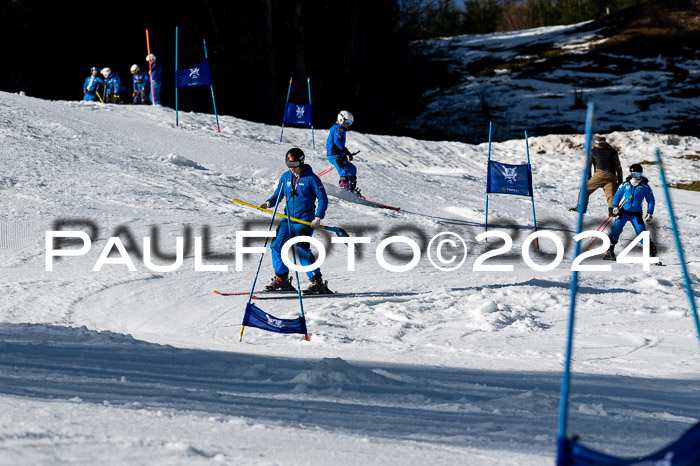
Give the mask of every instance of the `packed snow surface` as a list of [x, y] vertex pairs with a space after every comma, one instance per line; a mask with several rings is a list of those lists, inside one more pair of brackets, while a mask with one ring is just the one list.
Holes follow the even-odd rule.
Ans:
[[[554, 270], [539, 273], [523, 262], [522, 243], [533, 230], [532, 204], [527, 197], [492, 195], [489, 200], [489, 230], [506, 232], [514, 239], [511, 251], [485, 261], [487, 265], [513, 265], [513, 271], [473, 271], [475, 261], [483, 252], [503, 245], [502, 239], [474, 240], [484, 229], [487, 145], [436, 142], [349, 132], [348, 147], [358, 151], [359, 184], [366, 198], [402, 208], [399, 213], [331, 196], [324, 223], [372, 240], [359, 247], [354, 271], [348, 271], [348, 249], [323, 230], [315, 232], [328, 251], [322, 270], [331, 290], [355, 295], [303, 300], [311, 340], [248, 328], [237, 342], [247, 296], [218, 296], [213, 291], [250, 291], [260, 255], [248, 255], [241, 272], [235, 268], [236, 236], [245, 230], [267, 230], [270, 216], [230, 201], [234, 198], [258, 205], [269, 197], [285, 168], [283, 155], [292, 146], [302, 147], [316, 173], [329, 166], [322, 148], [328, 129], [316, 129], [314, 151], [310, 130], [287, 128], [280, 144], [278, 128], [220, 116], [221, 133], [217, 133], [213, 115], [182, 113], [177, 128], [173, 109], [78, 102], [51, 102], [0, 92], [0, 258], [0, 463], [5, 464], [454, 464], [551, 464], [555, 455], [561, 374], [566, 337], [575, 216], [566, 210], [576, 202], [582, 165], [583, 135], [553, 135], [529, 138], [538, 229], [555, 233], [567, 249], [563, 260]], [[575, 327], [569, 434], [578, 433], [585, 444], [623, 457], [649, 453], [676, 438], [700, 418], [700, 352], [655, 164], [643, 165], [658, 200], [651, 231], [664, 266], [614, 263], [610, 272], [581, 272]], [[698, 180], [700, 139], [635, 131], [609, 134], [607, 140], [621, 152], [622, 165], [651, 161], [658, 147], [670, 183]], [[697, 191], [671, 190], [692, 281], [697, 285], [700, 226]], [[395, 234], [413, 238], [423, 249], [419, 263], [406, 273], [386, 270], [374, 256], [380, 241]], [[468, 246], [467, 260], [454, 271], [437, 270], [423, 248], [438, 232], [458, 234]], [[91, 246], [85, 255], [55, 258], [47, 272], [46, 232], [58, 228], [91, 234]], [[491, 159], [507, 163], [525, 162], [525, 139], [492, 144]], [[298, 299], [256, 301], [264, 311], [282, 319], [299, 315]], [[593, 193], [585, 228], [595, 230], [608, 215], [603, 192]], [[93, 272], [110, 237], [120, 237], [136, 270], [131, 272], [117, 249]], [[196, 271], [194, 237], [203, 238], [206, 266], [227, 266], [227, 271]], [[554, 242], [540, 239], [541, 253], [528, 249], [534, 261], [543, 265], [555, 259]], [[411, 248], [397, 243], [385, 257], [392, 266], [409, 263]], [[169, 272], [159, 268], [174, 264], [176, 237], [186, 238], [183, 265]], [[265, 254], [256, 289], [260, 291], [273, 275], [270, 256]], [[459, 263], [461, 246], [442, 249], [452, 268]], [[627, 226], [619, 250], [635, 238]], [[338, 181], [334, 170], [322, 178], [329, 187]], [[151, 238], [150, 268], [146, 263], [145, 237]], [[604, 265], [599, 253], [585, 264]]]

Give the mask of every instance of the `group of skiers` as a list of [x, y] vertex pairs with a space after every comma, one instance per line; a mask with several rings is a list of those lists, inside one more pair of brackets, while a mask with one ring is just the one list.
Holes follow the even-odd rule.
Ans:
[[[638, 235], [646, 230], [645, 221], [651, 222], [653, 218], [655, 199], [647, 178], [643, 176], [643, 168], [641, 164], [635, 163], [629, 166], [629, 174], [623, 182], [623, 172], [617, 151], [607, 142], [605, 137], [594, 136], [594, 146], [591, 151], [590, 162], [595, 171], [587, 182], [582, 211], [586, 213], [589, 196], [600, 187], [604, 189], [608, 206], [608, 219], [615, 218], [611, 232], [609, 236], [611, 244], [604, 257], [605, 260], [616, 260], [614, 249], [626, 223], [631, 222]], [[656, 256], [657, 251], [654, 243], [650, 240], [649, 244], [651, 257]], [[646, 213], [643, 213], [644, 201], [646, 201]], [[569, 211], [577, 211], [578, 207], [572, 207]]]
[[[275, 275], [270, 284], [264, 288], [268, 291], [291, 291], [296, 290], [289, 278], [289, 270], [282, 260], [281, 252], [284, 243], [296, 236], [311, 236], [324, 217], [328, 206], [328, 199], [322, 182], [305, 161], [305, 153], [299, 148], [291, 148], [285, 155], [285, 164], [289, 169], [280, 177], [275, 193], [259, 206], [265, 209], [279, 205], [283, 197], [286, 201], [285, 214], [304, 223], [293, 221], [281, 222], [277, 229], [277, 234], [271, 245], [272, 258]], [[600, 188], [604, 189], [608, 205], [608, 219], [615, 218], [609, 237], [611, 244], [604, 257], [605, 260], [616, 260], [614, 249], [626, 224], [630, 221], [638, 235], [646, 230], [645, 222], [652, 222], [655, 203], [654, 195], [640, 163], [629, 165], [629, 174], [623, 182], [623, 172], [617, 151], [601, 136], [595, 136], [590, 159], [594, 172], [587, 182], [585, 199], [580, 207], [586, 212], [589, 195]], [[357, 167], [351, 163], [354, 154], [346, 147], [346, 132], [355, 119], [350, 112], [343, 110], [338, 114], [336, 122], [330, 129], [326, 144], [326, 154], [329, 161], [339, 172], [339, 187], [361, 196], [357, 185]], [[309, 294], [331, 294], [319, 268], [306, 273], [311, 283], [304, 293]], [[299, 265], [307, 266], [316, 262], [309, 243], [298, 243], [296, 248]], [[650, 254], [653, 258], [657, 252], [655, 244], [650, 240]], [[579, 207], [572, 207], [570, 211], [577, 211]]]
[[[304, 222], [282, 221], [277, 228], [277, 234], [270, 247], [275, 275], [270, 284], [264, 288], [268, 291], [290, 291], [295, 290], [289, 278], [289, 269], [284, 263], [281, 255], [282, 247], [289, 239], [299, 236], [312, 236], [313, 230], [319, 227], [328, 207], [328, 198], [322, 182], [305, 161], [305, 155], [301, 148], [291, 148], [285, 155], [285, 163], [289, 170], [283, 173], [272, 196], [259, 206], [266, 209], [277, 206], [282, 199], [286, 199], [285, 215]], [[340, 187], [360, 196], [357, 186], [357, 167], [351, 163], [353, 155], [346, 146], [346, 132], [355, 120], [349, 111], [343, 110], [338, 114], [336, 122], [330, 129], [326, 145], [328, 161], [338, 170]], [[332, 294], [323, 278], [319, 267], [306, 273], [311, 283], [304, 294]], [[306, 266], [313, 264], [316, 260], [309, 243], [298, 243], [296, 248], [299, 265]]]
[[[124, 104], [126, 99], [127, 90], [118, 73], [107, 67], [100, 70], [96, 67], [92, 67], [90, 76], [85, 79], [83, 88], [84, 96], [83, 100], [90, 101], [100, 101], [107, 103]], [[160, 92], [162, 70], [160, 64], [156, 62], [155, 54], [149, 54], [145, 60], [150, 63], [150, 72], [142, 71], [137, 64], [131, 66], [132, 81], [132, 104], [161, 104], [159, 96]]]

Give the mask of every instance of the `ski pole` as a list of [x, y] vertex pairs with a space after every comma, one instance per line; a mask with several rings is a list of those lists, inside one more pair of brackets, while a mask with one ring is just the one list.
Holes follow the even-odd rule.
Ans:
[[96, 90], [96, 92], [95, 90], [96, 94], [98, 97], [101, 103], [104, 103], [104, 101], [101, 96], [100, 97], [99, 91]]
[[[614, 216], [612, 213], [598, 228], [596, 231], [605, 231], [606, 228], [610, 221]], [[584, 252], [588, 250], [595, 242], [598, 238], [599, 237], [593, 237], [592, 236], [591, 241], [587, 247], [585, 248]], [[630, 200], [632, 196], [631, 196], [627, 198], [623, 204], [619, 206], [620, 209]]]
[[[252, 299], [255, 287], [258, 278], [264, 255], [264, 251], [260, 257], [258, 265], [254, 279], [249, 296], [248, 301], [249, 305]], [[280, 190], [277, 199], [274, 212], [276, 213], [283, 190]], [[241, 342], [245, 327], [242, 323], [238, 342]], [[267, 231], [271, 231], [273, 224], [274, 220], [274, 216], [273, 216]], [[266, 237], [264, 247], [267, 248], [268, 240], [269, 238]]]
[[[233, 197], [232, 201], [239, 204], [259, 210], [266, 213], [271, 213], [275, 215], [302, 224], [310, 226], [312, 222], [310, 222], [292, 217], [260, 207], [234, 198]], [[339, 237], [350, 237], [350, 235], [343, 229], [339, 227], [320, 225], [318, 228], [334, 232]], [[349, 247], [348, 243], [345, 244]]]
[[[336, 167], [332, 166], [324, 170], [317, 174], [317, 176], [321, 177], [322, 176], [325, 174], [329, 173], [331, 171]], [[357, 151], [348, 155], [354, 156], [361, 152], [359, 149], [358, 151]]]

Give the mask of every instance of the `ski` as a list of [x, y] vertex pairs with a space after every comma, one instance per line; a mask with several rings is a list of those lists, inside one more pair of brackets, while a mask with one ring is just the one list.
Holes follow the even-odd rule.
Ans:
[[360, 196], [360, 198], [373, 205], [379, 208], [389, 209], [397, 212], [400, 211], [400, 207], [395, 207], [369, 200], [362, 196]]
[[[250, 294], [250, 291], [236, 292], [221, 292], [217, 290], [213, 290], [213, 292], [221, 296], [233, 296], [246, 295]], [[260, 291], [255, 291], [254, 294], [256, 293], [260, 294], [267, 293], [294, 293], [296, 296], [297, 290], [279, 291], [272, 291], [262, 290]]]
[[[337, 297], [358, 297], [362, 296], [361, 294], [351, 293], [335, 293], [327, 293], [305, 294], [302, 293], [303, 298]], [[295, 299], [299, 297], [296, 295], [264, 295], [258, 296], [254, 295], [252, 299], [261, 300], [267, 300], [290, 299]]]

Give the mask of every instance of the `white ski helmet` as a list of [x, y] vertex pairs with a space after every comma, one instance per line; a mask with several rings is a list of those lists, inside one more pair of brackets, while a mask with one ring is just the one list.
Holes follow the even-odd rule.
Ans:
[[109, 67], [106, 67], [102, 69], [100, 73], [106, 78], [110, 75], [112, 71], [111, 70]]
[[354, 117], [349, 111], [343, 110], [338, 114], [337, 119], [338, 123], [342, 125], [347, 124], [348, 126], [352, 125], [354, 121]]
[[146, 57], [146, 61], [156, 62], [156, 56], [154, 54], [150, 54]]
[[132, 74], [134, 72], [138, 72], [140, 71], [140, 67], [136, 64], [132, 65], [130, 70], [131, 70]]

